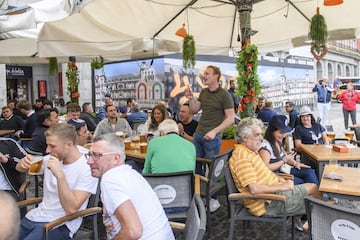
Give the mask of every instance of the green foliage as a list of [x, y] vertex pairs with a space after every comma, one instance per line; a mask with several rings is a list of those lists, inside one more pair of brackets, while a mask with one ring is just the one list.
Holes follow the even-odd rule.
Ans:
[[236, 95], [241, 98], [239, 109], [240, 114], [241, 118], [250, 117], [255, 117], [255, 112], [257, 97], [260, 93], [261, 88], [257, 72], [258, 64], [258, 48], [254, 45], [248, 45], [245, 49], [240, 52], [236, 61], [236, 68], [239, 74], [237, 79], [238, 87]]
[[222, 139], [234, 139], [236, 130], [236, 125], [232, 125], [229, 127], [223, 132]]
[[68, 80], [67, 91], [70, 96], [72, 102], [78, 102], [78, 98], [80, 97], [79, 90], [78, 88], [80, 80], [79, 77], [79, 72], [75, 62], [74, 61], [70, 61], [69, 63], [68, 61], [68, 69], [66, 72], [66, 76]]
[[312, 41], [311, 46], [311, 50], [314, 56], [315, 57], [321, 55], [325, 55], [327, 51], [325, 48], [326, 48], [327, 36], [328, 38], [327, 25], [324, 16], [323, 16], [319, 13], [319, 9], [317, 9], [317, 13], [312, 17], [308, 37]]
[[58, 65], [57, 58], [55, 57], [50, 57], [49, 59], [48, 68], [48, 72], [50, 76], [56, 76], [58, 73]]
[[91, 64], [91, 68], [94, 69], [101, 69], [103, 66], [103, 59], [100, 55], [100, 59], [96, 58], [98, 57], [92, 59]]
[[183, 54], [182, 59], [183, 57], [183, 65], [184, 69], [193, 68], [195, 65], [195, 61], [196, 52], [195, 43], [194, 39], [192, 35], [186, 35], [183, 41]]
[[328, 35], [327, 29], [327, 25], [325, 19], [321, 14], [318, 13], [314, 15], [311, 20], [310, 30], [308, 36], [308, 38], [312, 40], [316, 43], [324, 45], [326, 43]]

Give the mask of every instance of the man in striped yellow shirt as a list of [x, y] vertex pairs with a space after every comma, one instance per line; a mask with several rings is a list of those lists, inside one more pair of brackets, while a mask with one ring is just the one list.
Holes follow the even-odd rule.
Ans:
[[[307, 194], [318, 198], [322, 197], [316, 185], [312, 183], [307, 183], [294, 186], [293, 181], [284, 179], [276, 175], [267, 167], [258, 154], [257, 151], [261, 144], [262, 138], [262, 130], [264, 126], [261, 120], [253, 118], [246, 118], [241, 120], [237, 128], [235, 138], [238, 144], [236, 144], [232, 156], [229, 161], [230, 170], [237, 188], [240, 192], [254, 194], [271, 193], [286, 196], [287, 200], [286, 209], [287, 213], [294, 215], [300, 215], [305, 214], [304, 198]], [[269, 201], [265, 203], [263, 200], [248, 200], [244, 202], [250, 213], [256, 216], [260, 216], [264, 215], [271, 216], [277, 216], [281, 214], [281, 209], [278, 203]]]

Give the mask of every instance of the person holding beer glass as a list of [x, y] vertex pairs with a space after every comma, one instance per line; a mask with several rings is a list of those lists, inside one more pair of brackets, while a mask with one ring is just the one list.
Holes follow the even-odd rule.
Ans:
[[[43, 157], [43, 166], [44, 174], [43, 183], [44, 195], [41, 203], [35, 208], [29, 211], [21, 221], [19, 240], [26, 239], [43, 239], [43, 225], [51, 221], [86, 208], [90, 194], [95, 194], [97, 188], [98, 180], [91, 176], [90, 168], [84, 155], [80, 153], [77, 147], [76, 140], [77, 135], [74, 127], [68, 124], [60, 123], [50, 127], [45, 133], [47, 147], [46, 152], [50, 154]], [[66, 224], [51, 231], [50, 239], [55, 240], [70, 239], [80, 226], [82, 219], [78, 218], [65, 223]], [[19, 170], [26, 172], [29, 168], [29, 162], [27, 158], [18, 164]]]

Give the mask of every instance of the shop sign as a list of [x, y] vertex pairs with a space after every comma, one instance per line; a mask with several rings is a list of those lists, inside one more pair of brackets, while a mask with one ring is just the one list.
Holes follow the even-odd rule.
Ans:
[[6, 65], [6, 78], [9, 79], [27, 79], [32, 78], [32, 67], [26, 66], [20, 66]]

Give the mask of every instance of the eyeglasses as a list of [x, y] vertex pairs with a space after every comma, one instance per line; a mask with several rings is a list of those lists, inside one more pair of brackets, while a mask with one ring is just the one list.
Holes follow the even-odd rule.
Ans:
[[90, 157], [95, 161], [101, 160], [99, 159], [104, 156], [113, 154], [117, 154], [119, 152], [107, 152], [103, 153], [89, 152], [88, 154], [84, 154], [85, 157], [88, 161], [90, 158]]

